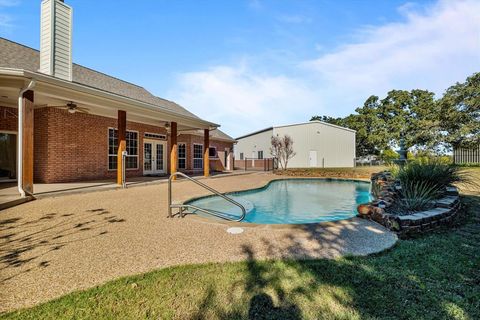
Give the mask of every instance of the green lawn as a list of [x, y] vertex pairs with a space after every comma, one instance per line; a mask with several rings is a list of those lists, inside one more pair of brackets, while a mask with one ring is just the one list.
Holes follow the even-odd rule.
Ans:
[[280, 170], [276, 172], [277, 174], [293, 176], [318, 177], [333, 177], [350, 178], [369, 179], [372, 173], [377, 173], [388, 168], [384, 166], [359, 166], [354, 168], [294, 168], [288, 169], [284, 171]]
[[[113, 318], [190, 319], [337, 319], [480, 319], [480, 209], [480, 198], [478, 194], [463, 197], [467, 209], [465, 219], [452, 229], [439, 231], [431, 235], [412, 240], [401, 241], [391, 250], [375, 256], [363, 257], [349, 257], [336, 260], [286, 261], [259, 262], [252, 259], [239, 263], [196, 265], [169, 268], [131, 277], [119, 279], [89, 290], [74, 293], [36, 307], [1, 316], [5, 319], [109, 319]], [[256, 254], [247, 247], [243, 249], [249, 258]]]
[[[169, 268], [135, 276], [119, 279], [85, 291], [75, 292], [53, 301], [28, 309], [1, 315], [1, 319], [142, 319], [388, 319], [480, 319], [480, 192], [473, 190], [464, 190], [465, 217], [449, 230], [440, 230], [430, 235], [410, 240], [402, 240], [390, 251], [367, 257], [348, 257], [336, 260], [291, 261], [269, 261], [259, 262], [254, 260], [255, 253], [248, 247], [243, 248], [248, 260], [241, 263], [194, 265]], [[473, 175], [480, 177], [480, 168], [469, 169]]]

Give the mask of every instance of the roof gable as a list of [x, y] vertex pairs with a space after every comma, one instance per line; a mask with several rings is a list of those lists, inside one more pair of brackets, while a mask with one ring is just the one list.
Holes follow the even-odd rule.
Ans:
[[[73, 71], [72, 82], [73, 82], [129, 98], [164, 108], [181, 115], [198, 118], [199, 117], [174, 102], [155, 96], [142, 87], [131, 83], [74, 63], [72, 73]], [[34, 49], [0, 37], [0, 67], [28, 70], [29, 71], [38, 72], [39, 68], [40, 55], [39, 51]]]

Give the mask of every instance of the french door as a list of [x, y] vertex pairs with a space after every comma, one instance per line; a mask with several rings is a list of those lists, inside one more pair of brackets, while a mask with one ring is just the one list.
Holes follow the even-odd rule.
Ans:
[[162, 174], [166, 173], [167, 166], [166, 157], [166, 142], [162, 141], [148, 140], [144, 140], [143, 175], [149, 175]]

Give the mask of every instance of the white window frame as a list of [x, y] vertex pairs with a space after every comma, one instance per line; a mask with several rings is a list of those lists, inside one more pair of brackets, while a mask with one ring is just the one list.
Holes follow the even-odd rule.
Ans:
[[244, 154], [245, 153], [241, 152], [239, 154], [239, 160], [244, 160]]
[[[144, 139], [148, 139], [157, 140], [166, 141], [167, 139], [167, 135], [162, 133], [144, 132], [143, 137]], [[148, 137], [145, 135], [152, 135], [155, 137]]]
[[[139, 168], [139, 164], [140, 136], [139, 131], [135, 130], [126, 130], [126, 132], [136, 132], [137, 134], [137, 155], [127, 155], [130, 157], [136, 157], [137, 159], [137, 164], [136, 168], [126, 168], [127, 171], [131, 171], [138, 170]], [[110, 169], [109, 162], [109, 160], [110, 156], [114, 156], [118, 157], [118, 156], [118, 154], [110, 154], [108, 150], [107, 161], [107, 167], [108, 171], [117, 171], [117, 169]], [[107, 130], [107, 149], [111, 149], [110, 148], [109, 143], [109, 135], [110, 129], [117, 130], [118, 133], [118, 128], [114, 127], [108, 127]], [[117, 162], [118, 160], [118, 158], [117, 157]]]
[[[195, 170], [199, 170], [203, 169], [204, 165], [204, 146], [203, 144], [195, 143], [192, 146], [192, 169]], [[195, 158], [195, 154], [194, 149], [196, 145], [199, 146], [203, 147], [202, 148], [201, 158]], [[195, 165], [195, 160], [199, 160], [197, 159], [201, 159], [201, 166], [200, 168], [196, 168]]]
[[[177, 153], [178, 161], [177, 166], [178, 164], [178, 169], [186, 170], [187, 168], [187, 144], [184, 142], [179, 142], [177, 146]], [[179, 146], [181, 145], [184, 145], [185, 149], [185, 156], [184, 158], [180, 158], [179, 150]], [[185, 161], [185, 167], [183, 168], [180, 167], [180, 159], [184, 159]]]
[[[259, 160], [263, 160], [264, 159], [264, 155], [263, 150], [259, 150], [258, 152], [257, 150], [257, 157]], [[260, 152], [262, 156], [260, 159]]]

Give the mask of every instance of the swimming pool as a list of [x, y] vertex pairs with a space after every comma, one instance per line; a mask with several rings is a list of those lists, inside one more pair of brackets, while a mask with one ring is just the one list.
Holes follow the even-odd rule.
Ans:
[[[227, 195], [240, 203], [246, 208], [247, 214], [243, 222], [261, 224], [300, 224], [333, 221], [351, 218], [356, 215], [356, 209], [359, 204], [370, 201], [370, 183], [361, 181], [326, 179], [283, 179], [273, 181], [263, 188], [231, 193]], [[242, 210], [218, 196], [208, 196], [187, 202], [198, 207], [219, 212], [232, 218], [239, 218]], [[203, 216], [200, 212], [191, 211]]]

